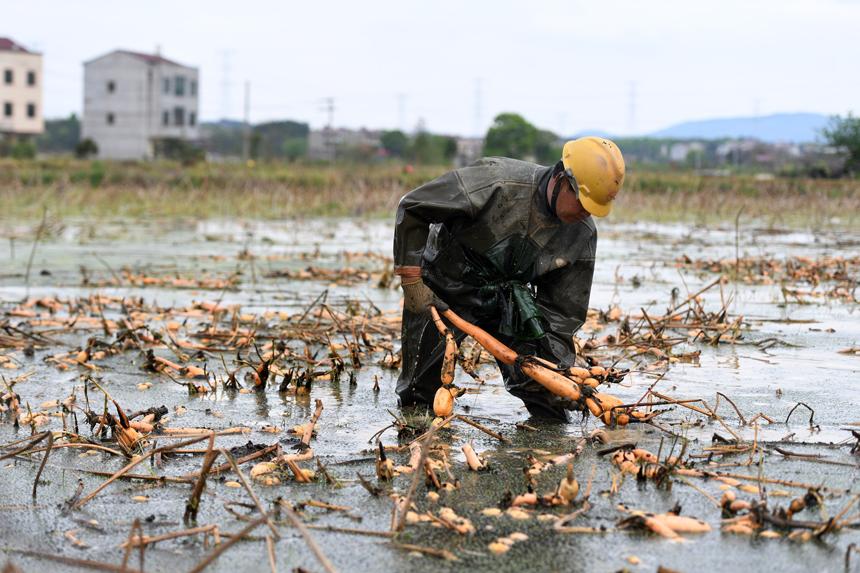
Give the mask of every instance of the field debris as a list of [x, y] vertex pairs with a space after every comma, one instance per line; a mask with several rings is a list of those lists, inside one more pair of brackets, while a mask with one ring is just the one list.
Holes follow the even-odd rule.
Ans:
[[463, 451], [467, 464], [472, 471], [479, 471], [487, 469], [488, 465], [486, 460], [481, 456], [476, 453], [470, 442], [462, 446], [461, 449]]
[[496, 555], [500, 555], [509, 551], [516, 543], [528, 540], [528, 536], [526, 534], [519, 532], [515, 532], [506, 536], [497, 538], [496, 540], [490, 543], [487, 547], [490, 552]]
[[699, 534], [711, 531], [710, 525], [704, 521], [694, 518], [680, 515], [680, 508], [676, 507], [669, 512], [657, 514], [636, 510], [631, 510], [622, 506], [618, 508], [631, 516], [622, 520], [616, 525], [620, 529], [644, 529], [663, 537], [673, 540], [682, 540], [681, 534]]
[[[660, 413], [645, 414], [632, 407], [622, 405], [621, 401], [610, 395], [593, 391], [599, 383], [597, 377], [603, 378], [610, 377], [620, 379], [624, 375], [595, 365], [589, 369], [573, 366], [565, 369], [537, 357], [521, 356], [482, 329], [465, 321], [449, 308], [441, 314], [461, 331], [471, 336], [486, 350], [499, 361], [508, 365], [516, 365], [523, 373], [532, 378], [556, 396], [580, 403], [580, 410], [589, 411], [608, 425], [619, 425], [624, 426], [631, 422], [646, 422]], [[440, 323], [437, 312], [434, 316], [434, 322]], [[440, 402], [448, 406], [448, 399]]]
[[[257, 255], [241, 253], [244, 265], [259, 264], [257, 280], [234, 269], [208, 272], [122, 267], [108, 277], [87, 273], [82, 288], [53, 295], [46, 288], [0, 306], [0, 424], [6, 438], [0, 449], [4, 470], [26, 478], [26, 493], [41, 503], [62, 474], [80, 487], [63, 506], [60, 546], [94, 555], [120, 524], [125, 531], [112, 547], [138, 550], [192, 548], [198, 571], [228, 557], [232, 546], [253, 547], [269, 560], [291, 528], [320, 568], [334, 571], [339, 549], [333, 539], [370, 539], [413, 559], [501, 563], [531, 551], [543, 536], [600, 536], [604, 542], [636, 543], [639, 556], [662, 539], [705, 544], [729, 538], [840, 543], [860, 525], [857, 491], [833, 483], [833, 471], [859, 471], [860, 428], [841, 423], [837, 439], [826, 421], [828, 408], [813, 396], [783, 398], [771, 387], [767, 409], [748, 399], [743, 371], [729, 383], [715, 376], [707, 392], [685, 387], [708, 363], [754, 349], [754, 359], [772, 360], [756, 331], [762, 322], [734, 313], [728, 292], [733, 280], [752, 285], [778, 285], [793, 300], [827, 299], [831, 304], [856, 303], [857, 257], [762, 259], [680, 259], [672, 264], [707, 278], [684, 294], [667, 290], [652, 304], [622, 306], [624, 298], [590, 311], [577, 339], [577, 363], [562, 365], [520, 354], [448, 309], [432, 316], [446, 348], [432, 407], [398, 410], [389, 396], [403, 357], [399, 352], [400, 310], [363, 294], [355, 287], [390, 290], [393, 280], [388, 256], [358, 251], [318, 256], [343, 264], [331, 269], [310, 254]], [[561, 431], [516, 411], [504, 419], [484, 405], [502, 395], [494, 361], [515, 366], [570, 403], [572, 422]], [[263, 287], [295, 280], [303, 286], [302, 296], [265, 306], [239, 296], [253, 279]], [[127, 517], [96, 526], [86, 521], [119, 503], [143, 524], [130, 532]], [[859, 352], [850, 339], [831, 353], [849, 361]], [[627, 545], [612, 566], [636, 565], [640, 560]], [[354, 413], [364, 404], [378, 404], [371, 415]], [[815, 477], [799, 477], [799, 468], [814, 468]], [[277, 267], [288, 259], [302, 266]], [[362, 445], [346, 452], [340, 443]]]
[[[857, 291], [860, 272], [860, 257], [856, 256], [851, 257], [833, 256], [817, 258], [795, 256], [783, 259], [760, 257], [751, 257], [716, 259], [692, 259], [685, 254], [676, 260], [679, 267], [693, 270], [720, 274], [748, 284], [765, 285], [780, 284], [785, 297], [802, 303], [805, 297], [840, 299], [845, 302], [856, 303], [860, 302]], [[812, 290], [803, 290], [804, 286]]]

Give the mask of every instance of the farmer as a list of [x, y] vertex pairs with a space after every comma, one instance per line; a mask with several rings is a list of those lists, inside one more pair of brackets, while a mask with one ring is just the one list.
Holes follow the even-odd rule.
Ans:
[[[585, 137], [565, 143], [560, 161], [549, 167], [502, 157], [484, 158], [471, 165], [445, 174], [406, 194], [399, 203], [396, 217], [394, 243], [395, 272], [400, 276], [405, 299], [402, 324], [402, 368], [396, 389], [401, 406], [431, 404], [438, 386], [445, 345], [428, 312], [432, 304], [441, 312], [448, 308], [488, 331], [520, 355], [536, 355], [561, 365], [572, 365], [575, 355], [572, 337], [586, 319], [593, 276], [597, 234], [592, 216], [606, 217], [624, 180], [625, 164], [615, 143], [599, 137]], [[498, 363], [507, 391], [522, 400], [532, 417], [567, 421], [574, 404], [554, 395], [514, 367]]]

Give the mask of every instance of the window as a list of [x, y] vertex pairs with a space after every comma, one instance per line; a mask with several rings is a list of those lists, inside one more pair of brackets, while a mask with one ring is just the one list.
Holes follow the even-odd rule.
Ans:
[[185, 77], [181, 76], [176, 76], [174, 80], [175, 90], [175, 96], [183, 96], [185, 93]]
[[27, 72], [27, 85], [30, 86], [35, 86], [36, 84], [36, 72], [31, 70]]
[[113, 113], [107, 113], [106, 117], [106, 121], [108, 125], [113, 125], [115, 122], [115, 117]]
[[185, 112], [184, 108], [180, 107], [176, 107], [174, 110], [174, 125], [183, 126], [185, 122]]
[[192, 79], [190, 82], [190, 95], [194, 97], [198, 96], [197, 95], [197, 89], [198, 83], [197, 85], [197, 80]]
[[35, 118], [36, 116], [36, 105], [32, 103], [28, 103], [27, 106], [27, 117], [30, 118]]
[[7, 117], [12, 117], [13, 115], [13, 106], [12, 102], [5, 102], [4, 105], [4, 116]]
[[14, 79], [13, 70], [11, 69], [6, 69], [4, 72], [4, 83], [7, 85], [12, 85], [13, 83], [13, 77]]
[[164, 78], [163, 81], [163, 93], [165, 94], [169, 94], [171, 90], [171, 86], [170, 79], [168, 78]]
[[116, 89], [116, 85], [114, 81], [110, 79], [107, 83], [107, 89], [108, 93], [114, 93]]
[[162, 125], [164, 126], [168, 126], [169, 124], [169, 119], [170, 115], [169, 111], [165, 110], [162, 114]]
[[194, 127], [196, 124], [196, 113], [192, 111], [190, 112], [189, 113], [189, 126]]

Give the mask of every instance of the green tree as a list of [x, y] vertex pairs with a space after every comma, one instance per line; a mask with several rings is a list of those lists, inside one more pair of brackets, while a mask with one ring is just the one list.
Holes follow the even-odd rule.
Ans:
[[822, 130], [822, 134], [830, 145], [844, 149], [848, 155], [845, 168], [852, 172], [856, 172], [860, 171], [860, 117], [855, 117], [849, 112], [846, 117], [838, 116], [832, 117], [828, 126]]
[[191, 165], [205, 160], [205, 151], [201, 148], [194, 144], [185, 140], [177, 138], [163, 138], [155, 141], [155, 156], [161, 158], [169, 159], [179, 161], [184, 165]]
[[240, 157], [243, 152], [244, 127], [242, 123], [237, 121], [222, 120], [216, 123], [204, 123], [200, 125], [201, 141], [204, 148], [210, 153], [215, 156], [225, 156]]
[[534, 152], [534, 156], [539, 163], [548, 165], [554, 164], [561, 159], [561, 155], [563, 144], [559, 136], [552, 132], [547, 130], [539, 130], [536, 137]]
[[[293, 160], [306, 152], [309, 133], [309, 126], [305, 123], [286, 120], [259, 124], [253, 127], [252, 144], [254, 151], [251, 155], [255, 158], [273, 159], [284, 158]], [[303, 150], [296, 140], [305, 141]]]
[[260, 159], [260, 152], [262, 141], [262, 136], [259, 132], [253, 131], [250, 134], [248, 144], [248, 150], [249, 158], [255, 160]]
[[380, 141], [383, 148], [389, 155], [397, 157], [403, 157], [405, 154], [409, 146], [409, 141], [408, 136], [399, 130], [394, 130], [392, 131], [386, 131], [380, 136]]
[[90, 138], [85, 138], [76, 145], [74, 149], [76, 158], [87, 159], [98, 154], [98, 145]]
[[25, 140], [19, 140], [12, 145], [11, 152], [11, 157], [15, 159], [33, 159], [36, 155], [36, 147], [32, 142]]
[[73, 153], [80, 140], [80, 122], [75, 114], [71, 114], [68, 118], [62, 119], [51, 119], [45, 120], [44, 132], [36, 138], [36, 145], [39, 151], [43, 153]]
[[431, 135], [426, 132], [419, 132], [414, 138], [410, 147], [409, 154], [413, 161], [420, 163], [435, 164], [441, 162], [441, 154], [435, 146]]
[[450, 137], [430, 134], [422, 131], [417, 134], [413, 140], [409, 150], [408, 155], [412, 160], [418, 163], [436, 165], [445, 164], [450, 162], [456, 154], [457, 148], [456, 139]]
[[[286, 120], [264, 123], [253, 126], [249, 140], [249, 152], [252, 159], [286, 159], [290, 161], [303, 157], [307, 154], [309, 126], [305, 123]], [[201, 123], [201, 144], [206, 151], [215, 156], [227, 156], [238, 157], [243, 155], [246, 133], [245, 125], [241, 122], [229, 120], [223, 120], [216, 123]]]
[[444, 136], [438, 136], [441, 140], [442, 150], [443, 156], [446, 162], [453, 160], [457, 153], [457, 142], [456, 138], [452, 137]]
[[284, 139], [282, 145], [282, 152], [285, 158], [289, 161], [294, 161], [307, 155], [308, 147], [308, 137], [289, 137]]
[[492, 125], [488, 131], [485, 139], [484, 154], [490, 156], [502, 156], [521, 159], [530, 158], [534, 160], [538, 135], [538, 129], [527, 121], [520, 114], [510, 113], [503, 113], [496, 116]]

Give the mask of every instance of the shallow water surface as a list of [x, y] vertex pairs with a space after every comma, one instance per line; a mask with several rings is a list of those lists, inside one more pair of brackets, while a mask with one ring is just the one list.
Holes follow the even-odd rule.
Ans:
[[[610, 465], [589, 445], [574, 464], [583, 487], [594, 469], [590, 511], [573, 524], [610, 529], [606, 533], [558, 534], [547, 521], [482, 516], [480, 510], [497, 505], [507, 492], [524, 493], [525, 456], [536, 450], [558, 454], [570, 451], [581, 437], [600, 425], [593, 419], [561, 426], [530, 421], [520, 402], [506, 394], [494, 367], [482, 369], [487, 384], [457, 401], [459, 407], [511, 440], [506, 445], [462, 423], [444, 436], [460, 487], [432, 505], [421, 483], [416, 500], [421, 511], [445, 505], [472, 519], [477, 531], [468, 537], [425, 524], [409, 526], [399, 541], [453, 551], [461, 561], [448, 562], [394, 548], [385, 539], [316, 530], [311, 532], [339, 571], [577, 571], [654, 570], [660, 565], [683, 571], [735, 571], [740, 570], [841, 571], [847, 545], [860, 542], [857, 530], [848, 529], [809, 543], [743, 537], [720, 533], [720, 513], [710, 500], [723, 494], [716, 480], [676, 480], [669, 490], [628, 478], [612, 496]], [[327, 287], [332, 305], [352, 298], [391, 311], [400, 305], [399, 291], [367, 281], [350, 285], [266, 277], [271, 271], [350, 265], [383, 268], [384, 261], [369, 256], [344, 263], [343, 252], [390, 254], [391, 227], [386, 221], [323, 220], [253, 221], [68, 223], [38, 244], [26, 282], [33, 230], [6, 225], [7, 247], [0, 250], [0, 296], [5, 310], [27, 297], [103, 294], [139, 297], [164, 307], [185, 306], [196, 300], [218, 300], [248, 313], [301, 312]], [[744, 438], [842, 464], [768, 455], [762, 465], [729, 469], [738, 474], [757, 475], [858, 493], [857, 457], [850, 454], [849, 425], [860, 423], [860, 356], [837, 351], [860, 346], [860, 304], [811, 297], [807, 305], [784, 299], [779, 285], [728, 283], [704, 292], [702, 305], [711, 312], [725, 306], [731, 316], [745, 316], [744, 336], [735, 344], [708, 345], [684, 341], [679, 348], [702, 351], [698, 363], [672, 364], [655, 388], [678, 399], [704, 398], [713, 406], [717, 391], [729, 396], [748, 420], [761, 412], [777, 423], [746, 427], [725, 400], [719, 410], [729, 428]], [[130, 411], [160, 405], [188, 408], [172, 425], [215, 427], [249, 426], [252, 433], [218, 439], [227, 448], [249, 441], [270, 444], [286, 437], [260, 431], [267, 425], [288, 428], [308, 421], [316, 398], [326, 405], [311, 446], [343, 487], [287, 482], [275, 487], [254, 486], [265, 505], [280, 497], [296, 503], [313, 499], [353, 508], [346, 513], [307, 507], [302, 516], [310, 523], [379, 531], [390, 529], [392, 502], [385, 494], [375, 498], [357, 483], [357, 472], [375, 482], [371, 436], [392, 421], [396, 372], [369, 363], [357, 372], [356, 383], [316, 383], [309, 400], [278, 393], [189, 395], [183, 387], [141, 369], [142, 355], [131, 352], [107, 358], [99, 375], [114, 398]], [[84, 456], [67, 448], [51, 453], [35, 503], [29, 495], [38, 460], [8, 459], [0, 464], [0, 544], [8, 559], [26, 570], [44, 570], [47, 562], [16, 553], [27, 550], [114, 563], [122, 560], [121, 544], [138, 518], [147, 536], [179, 530], [190, 486], [133, 481], [115, 482], [79, 512], [62, 512], [62, 503], [73, 495], [81, 478], [88, 493], [105, 479], [73, 469], [117, 471], [126, 461], [106, 455]], [[591, 306], [605, 310], [616, 304], [626, 313], [664, 314], [675, 292], [680, 300], [711, 282], [716, 275], [679, 269], [674, 261], [684, 253], [693, 259], [806, 256], [815, 258], [853, 254], [860, 234], [709, 229], [672, 225], [601, 225]], [[637, 532], [613, 530], [623, 516], [618, 504], [663, 513], [675, 505], [712, 525], [712, 531], [678, 544]], [[22, 370], [33, 374], [14, 388], [32, 406], [67, 396], [80, 381], [77, 372], [58, 370], [41, 360], [58, 349], [48, 349], [31, 358], [13, 353]], [[233, 291], [86, 285], [105, 284], [125, 267], [154, 275], [225, 276], [236, 273], [239, 285]], [[197, 537], [161, 542], [146, 549], [146, 571], [189, 570], [212, 549]], [[249, 502], [244, 490], [226, 487], [224, 478], [213, 478], [203, 496], [198, 522], [235, 532], [245, 525], [226, 510], [230, 501]], [[715, 434], [729, 436], [724, 426], [684, 409], [674, 409], [657, 420], [689, 439], [688, 452], [701, 453]], [[235, 544], [211, 566], [217, 572], [267, 569], [263, 526], [254, 532], [256, 541]], [[296, 529], [283, 525], [275, 549], [279, 570], [322, 570]], [[634, 442], [655, 452], [678, 446], [673, 438], [649, 426], [610, 431], [612, 443]], [[636, 370], [611, 391], [627, 403], [637, 401], [658, 376], [643, 362], [621, 362]], [[136, 472], [177, 476], [200, 468], [200, 455], [173, 458], [161, 469], [144, 464]], [[491, 462], [488, 472], [467, 472], [459, 448], [467, 440]], [[503, 556], [490, 555], [487, 544], [516, 530], [530, 536]], [[803, 519], [822, 520], [837, 513], [850, 495], [825, 495], [825, 508], [803, 512]], [[772, 483], [769, 503], [782, 506], [805, 490]], [[552, 491], [565, 471], [556, 467], [537, 477], [539, 493]], [[1, 423], [0, 443], [26, 438], [30, 430]], [[784, 424], [788, 412], [800, 401], [815, 409], [813, 428], [807, 411], [800, 409]], [[70, 348], [85, 343], [87, 332], [64, 340]], [[410, 478], [398, 477], [393, 488], [403, 493]], [[391, 429], [381, 439], [392, 446], [398, 439]], [[517, 427], [517, 422], [533, 423], [537, 432]], [[470, 379], [458, 370], [458, 383], [469, 386]], [[154, 385], [143, 393], [136, 385], [145, 380]], [[396, 463], [407, 463], [406, 454], [395, 454]], [[748, 462], [743, 454], [725, 461]], [[615, 324], [593, 336], [615, 332]], [[72, 569], [53, 563], [50, 570]]]

